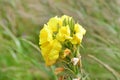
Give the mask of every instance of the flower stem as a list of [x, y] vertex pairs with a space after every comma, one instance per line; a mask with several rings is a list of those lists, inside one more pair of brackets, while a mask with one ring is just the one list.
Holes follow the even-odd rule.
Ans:
[[52, 65], [50, 68], [53, 74], [54, 80], [58, 80], [57, 76], [54, 74], [54, 67]]

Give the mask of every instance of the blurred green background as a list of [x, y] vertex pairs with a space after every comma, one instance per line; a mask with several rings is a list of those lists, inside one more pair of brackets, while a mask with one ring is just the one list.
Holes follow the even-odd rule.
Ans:
[[[83, 68], [87, 76], [87, 80], [120, 80], [120, 0], [0, 0], [0, 80], [55, 80], [54, 75], [49, 68], [45, 66], [44, 61], [40, 53], [39, 47], [38, 42], [39, 44], [39, 32], [45, 22], [46, 23], [49, 19], [50, 18], [56, 16], [67, 15], [72, 16], [75, 20], [75, 21], [80, 23], [87, 31], [82, 44], [84, 46], [81, 49]], [[95, 57], [91, 57], [88, 55], [91, 55]]]

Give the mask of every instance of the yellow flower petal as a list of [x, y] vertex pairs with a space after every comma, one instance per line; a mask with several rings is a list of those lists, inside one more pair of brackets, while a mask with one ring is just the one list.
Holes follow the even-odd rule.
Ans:
[[56, 39], [55, 41], [54, 39], [52, 49], [51, 50], [49, 54], [50, 55], [48, 55], [50, 60], [55, 60], [56, 61], [58, 59], [59, 55], [59, 53], [62, 47], [60, 43], [60, 41], [59, 43]]
[[75, 33], [72, 38], [71, 42], [73, 43], [71, 44], [80, 44], [82, 42], [83, 36], [86, 32], [86, 31], [82, 26], [77, 23], [76, 25], [75, 23], [74, 29]]
[[39, 39], [40, 37], [39, 41], [40, 39], [39, 44], [47, 43], [45, 42], [50, 42], [53, 38], [52, 39], [52, 34], [50, 30], [49, 30], [47, 25], [44, 25], [43, 29], [40, 31]]
[[51, 18], [47, 24], [48, 24], [48, 25], [51, 30], [51, 31], [56, 32], [59, 24], [59, 20], [60, 20], [57, 16], [52, 18]]
[[76, 33], [79, 33], [83, 35], [87, 32], [86, 31], [82, 26], [77, 23], [77, 25], [76, 23], [74, 29]]
[[61, 42], [65, 41], [65, 40], [70, 38], [70, 31], [69, 26], [62, 26], [59, 30], [59, 31], [56, 38], [60, 41], [63, 41]]
[[55, 63], [56, 61], [59, 57], [59, 53], [62, 47], [60, 43], [55, 39], [56, 40], [51, 41], [50, 43], [46, 43], [41, 45], [41, 51], [47, 66], [49, 66]]
[[40, 46], [41, 50], [43, 56], [48, 56], [48, 54], [51, 50], [53, 45], [52, 44], [51, 42], [47, 42], [45, 43]]
[[75, 33], [77, 34], [73, 35], [73, 37], [71, 41], [72, 44], [80, 44], [82, 41], [83, 35], [79, 34], [81, 33]]

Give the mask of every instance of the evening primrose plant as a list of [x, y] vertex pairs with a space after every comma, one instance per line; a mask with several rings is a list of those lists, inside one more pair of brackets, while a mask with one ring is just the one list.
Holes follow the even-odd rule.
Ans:
[[44, 24], [44, 26], [40, 31], [39, 39], [39, 43], [41, 51], [41, 53], [45, 61], [46, 66], [56, 66], [55, 70], [54, 71], [56, 75], [57, 75], [59, 80], [65, 80], [66, 77], [67, 79], [68, 80], [82, 80], [82, 76], [81, 67], [82, 66], [80, 52], [79, 54], [79, 49], [84, 35], [86, 32], [86, 31], [80, 24], [76, 23], [75, 22], [72, 17], [66, 16], [68, 15], [64, 15], [60, 17], [57, 17], [57, 16], [50, 19], [47, 24]]

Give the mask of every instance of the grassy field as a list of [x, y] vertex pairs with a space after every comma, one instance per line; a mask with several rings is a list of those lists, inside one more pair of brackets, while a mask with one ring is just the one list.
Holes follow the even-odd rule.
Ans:
[[87, 31], [82, 44], [84, 46], [81, 49], [83, 68], [87, 76], [87, 80], [120, 80], [120, 1], [118, 0], [0, 0], [0, 80], [55, 80], [54, 75], [54, 73], [49, 68], [45, 66], [44, 61], [40, 53], [38, 42], [39, 40], [39, 32], [43, 25], [45, 23], [49, 20], [48, 19], [54, 16], [60, 16], [64, 14], [71, 16], [84, 27]]

